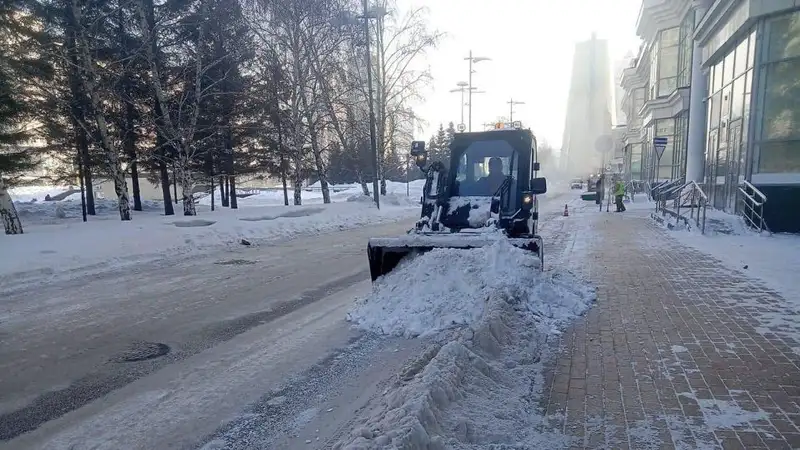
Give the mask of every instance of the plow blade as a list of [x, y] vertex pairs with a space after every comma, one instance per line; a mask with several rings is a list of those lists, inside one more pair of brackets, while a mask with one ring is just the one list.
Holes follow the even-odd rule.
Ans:
[[[400, 262], [407, 255], [423, 253], [438, 248], [470, 249], [489, 246], [496, 242], [496, 238], [478, 235], [472, 236], [465, 234], [449, 234], [439, 235], [411, 234], [407, 236], [391, 238], [371, 238], [368, 243], [368, 255], [371, 278], [373, 282], [378, 278], [391, 272]], [[535, 253], [540, 259], [542, 270], [544, 257], [541, 237], [535, 236], [528, 238], [509, 238], [508, 242], [514, 246]]]

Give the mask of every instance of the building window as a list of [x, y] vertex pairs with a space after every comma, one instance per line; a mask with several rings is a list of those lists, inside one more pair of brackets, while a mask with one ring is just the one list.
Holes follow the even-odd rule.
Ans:
[[675, 146], [675, 141], [676, 121], [673, 117], [668, 119], [660, 119], [655, 121], [655, 133], [654, 137], [665, 137], [669, 139], [660, 159], [655, 154], [657, 169], [656, 174], [656, 178], [660, 180], [672, 179], [673, 173], [673, 166]]
[[680, 39], [678, 59], [678, 64], [677, 85], [679, 88], [689, 86], [691, 81], [691, 66], [693, 50], [693, 36], [695, 21], [695, 9], [691, 8], [684, 18], [680, 26]]
[[767, 22], [765, 59], [761, 66], [763, 97], [763, 114], [761, 118], [761, 133], [759, 141], [759, 157], [757, 169], [761, 173], [793, 173], [800, 172], [800, 84], [797, 77], [800, 72], [800, 12], [794, 12]]
[[631, 93], [629, 97], [629, 110], [627, 114], [628, 120], [628, 127], [632, 130], [641, 128], [641, 117], [639, 113], [644, 103], [645, 92], [646, 88], [635, 88]]
[[672, 165], [672, 179], [677, 179], [685, 176], [686, 166], [687, 141], [688, 135], [688, 111], [685, 111], [675, 118], [675, 124], [674, 145]]
[[650, 78], [648, 82], [648, 86], [649, 88], [647, 98], [648, 100], [652, 99], [657, 98], [658, 74], [658, 48], [659, 39], [657, 38], [651, 47], [650, 54]]
[[679, 43], [680, 31], [679, 27], [663, 30], [659, 33], [658, 60], [658, 97], [665, 97], [670, 95], [676, 90], [677, 86], [679, 51]]
[[729, 206], [730, 194], [740, 182], [740, 174], [744, 173], [743, 152], [747, 147], [747, 135], [746, 130], [750, 115], [751, 86], [753, 77], [751, 49], [755, 48], [753, 31], [736, 43], [727, 54], [714, 64], [709, 73], [709, 86], [711, 87], [707, 101], [708, 107], [706, 162], [706, 175], [707, 191], [712, 198], [713, 204], [717, 207], [725, 209]]
[[634, 143], [630, 145], [630, 165], [631, 179], [636, 180], [643, 180], [644, 178], [642, 175], [642, 143]]

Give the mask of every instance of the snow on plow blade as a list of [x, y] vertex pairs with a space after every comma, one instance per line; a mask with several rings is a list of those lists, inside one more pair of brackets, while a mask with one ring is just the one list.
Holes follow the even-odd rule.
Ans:
[[[481, 235], [477, 234], [472, 236], [465, 233], [457, 234], [411, 234], [407, 236], [392, 238], [370, 238], [367, 250], [372, 281], [391, 272], [406, 255], [423, 253], [436, 248], [444, 248], [465, 249], [487, 247], [498, 241], [498, 237]], [[543, 269], [543, 256], [542, 239], [538, 236], [530, 238], [507, 238], [508, 242], [516, 247], [533, 252], [539, 256]]]

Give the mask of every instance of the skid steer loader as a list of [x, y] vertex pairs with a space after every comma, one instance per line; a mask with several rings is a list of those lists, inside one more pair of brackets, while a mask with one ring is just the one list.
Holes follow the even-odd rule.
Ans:
[[513, 245], [535, 253], [544, 268], [543, 239], [537, 234], [538, 208], [537, 195], [547, 192], [546, 179], [538, 177], [537, 144], [532, 132], [519, 126], [500, 124], [497, 129], [483, 132], [456, 133], [450, 145], [449, 171], [441, 161], [429, 163], [424, 141], [413, 141], [411, 154], [417, 165], [427, 175], [423, 190], [421, 216], [414, 227], [404, 236], [389, 238], [370, 238], [367, 250], [372, 281], [392, 271], [403, 258], [438, 248], [478, 248], [490, 245], [499, 238], [506, 239]]

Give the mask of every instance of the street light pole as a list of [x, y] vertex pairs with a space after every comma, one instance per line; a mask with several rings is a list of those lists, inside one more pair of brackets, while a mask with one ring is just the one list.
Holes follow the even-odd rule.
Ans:
[[490, 60], [490, 58], [486, 57], [474, 57], [471, 49], [469, 52], [469, 56], [465, 59], [469, 61], [468, 98], [469, 105], [468, 110], [468, 129], [471, 133], [472, 106], [472, 92], [473, 94], [472, 79], [473, 70], [472, 68], [473, 64], [481, 61]]
[[469, 83], [461, 81], [456, 84], [458, 88], [449, 90], [452, 93], [459, 92], [461, 95], [461, 119], [460, 124], [464, 124], [464, 108], [465, 104], [464, 99], [464, 95], [465, 89]]
[[472, 107], [472, 77], [473, 71], [472, 67], [473, 63], [472, 49], [469, 52], [469, 75], [468, 80], [469, 88], [468, 86], [469, 91], [468, 93], [469, 101], [468, 99], [469, 105], [469, 120], [468, 131], [471, 132], [471, 128], [472, 114], [471, 115]]
[[368, 0], [363, 0], [364, 30], [366, 41], [366, 63], [368, 90], [369, 118], [370, 126], [370, 139], [373, 168], [373, 197], [377, 208], [380, 209], [379, 186], [379, 174], [376, 138], [376, 122], [374, 113], [373, 96], [371, 57], [368, 8]]
[[509, 121], [513, 123], [513, 111], [514, 105], [518, 105], [525, 104], [525, 102], [521, 101], [514, 101], [512, 97], [507, 103], [510, 105], [510, 110]]

